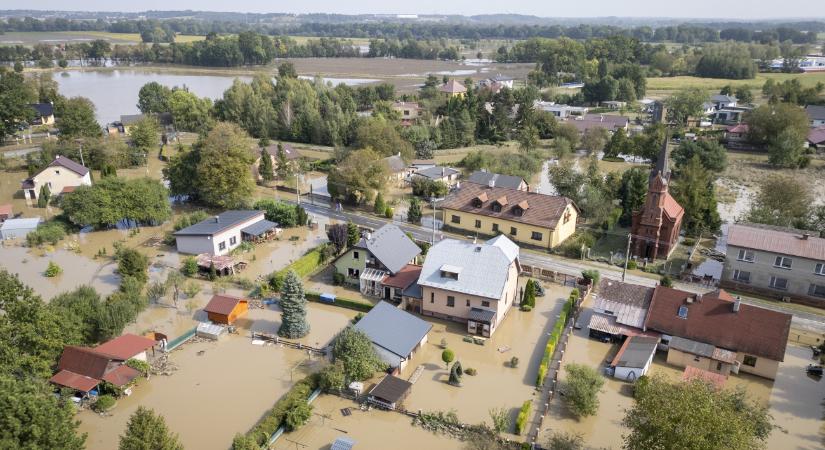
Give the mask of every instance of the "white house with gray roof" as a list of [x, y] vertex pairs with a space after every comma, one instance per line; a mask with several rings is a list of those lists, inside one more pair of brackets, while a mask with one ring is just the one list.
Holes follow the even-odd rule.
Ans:
[[432, 247], [427, 254], [418, 282], [422, 289], [421, 312], [425, 315], [468, 323], [468, 333], [488, 337], [492, 335], [517, 299], [518, 277], [520, 272], [519, 247], [503, 234], [482, 243], [478, 243], [448, 239], [443, 240]]
[[337, 272], [345, 277], [345, 282], [359, 285], [361, 293], [378, 297], [384, 295], [383, 279], [397, 274], [414, 262], [422, 250], [397, 225], [387, 224], [372, 233], [367, 233], [360, 239], [358, 243], [338, 258], [333, 264]]
[[473, 183], [485, 186], [492, 187], [515, 189], [523, 191], [529, 191], [529, 184], [522, 178], [517, 176], [513, 176], [489, 172], [486, 170], [480, 170], [472, 173], [469, 177], [467, 181]]
[[245, 240], [253, 240], [273, 230], [277, 230], [277, 224], [264, 219], [264, 211], [252, 210], [230, 210], [178, 231], [174, 233], [178, 252], [188, 254], [226, 255], [241, 244]]
[[355, 328], [365, 333], [370, 339], [379, 357], [395, 371], [395, 373], [402, 371], [415, 352], [426, 343], [428, 334], [432, 327], [430, 323], [396, 307], [389, 303], [383, 301], [374, 306], [371, 311], [356, 323]]

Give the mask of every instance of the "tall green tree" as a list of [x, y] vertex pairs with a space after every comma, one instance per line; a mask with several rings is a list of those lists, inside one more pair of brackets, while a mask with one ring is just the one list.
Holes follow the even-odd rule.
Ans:
[[285, 180], [289, 179], [292, 175], [293, 169], [292, 165], [288, 159], [284, 148], [282, 143], [279, 142], [277, 146], [276, 160], [277, 166], [277, 172], [278, 176], [281, 180]]
[[332, 352], [334, 360], [342, 363], [345, 376], [347, 382], [356, 381], [362, 381], [371, 377], [378, 371], [383, 370], [386, 366], [377, 354], [369, 337], [362, 331], [348, 325], [335, 339]]
[[748, 397], [744, 390], [718, 390], [712, 385], [700, 380], [672, 383], [660, 376], [655, 376], [649, 379], [641, 380], [635, 385], [635, 403], [626, 412], [622, 424], [631, 431], [623, 437], [625, 449], [674, 449], [697, 450], [715, 448], [738, 450], [763, 448], [774, 426], [767, 408]]
[[92, 137], [99, 137], [102, 133], [102, 129], [96, 120], [95, 115], [95, 108], [93, 104], [89, 99], [82, 97], [74, 97], [67, 100], [61, 104], [56, 109], [57, 120], [56, 125], [60, 132], [61, 139], [66, 139]]
[[199, 98], [195, 94], [185, 90], [177, 89], [172, 92], [168, 98], [169, 110], [172, 114], [175, 126], [178, 130], [198, 132], [208, 130], [214, 122], [211, 117], [212, 107], [212, 101], [208, 98]]
[[170, 112], [169, 100], [172, 90], [156, 82], [149, 82], [142, 86], [138, 94], [138, 102], [137, 106], [141, 112], [145, 114]]
[[146, 153], [148, 150], [157, 148], [160, 142], [159, 136], [160, 132], [160, 127], [156, 119], [152, 117], [148, 117], [141, 120], [131, 127], [129, 134], [132, 144], [138, 149]]
[[619, 193], [622, 209], [621, 221], [624, 226], [630, 225], [633, 213], [641, 209], [645, 201], [648, 189], [648, 171], [642, 168], [637, 167], [633, 167], [623, 173], [621, 179], [621, 185]]
[[748, 221], [770, 225], [788, 227], [806, 228], [808, 224], [808, 217], [813, 210], [814, 195], [809, 183], [805, 180], [797, 177], [783, 176], [776, 175], [762, 181], [747, 217]]
[[99, 228], [110, 227], [125, 219], [138, 224], [156, 225], [164, 222], [171, 217], [171, 209], [168, 198], [168, 191], [159, 180], [148, 178], [141, 178], [128, 180], [115, 177], [105, 177], [91, 186], [80, 186], [73, 192], [63, 196], [61, 203], [64, 214], [70, 222], [82, 226], [90, 225]]
[[149, 260], [147, 256], [134, 249], [124, 247], [117, 252], [118, 272], [122, 277], [130, 277], [138, 281], [142, 284], [148, 280], [148, 272]]
[[37, 205], [39, 208], [43, 208], [47, 207], [51, 198], [51, 193], [48, 185], [45, 184], [41, 187], [37, 201]]
[[682, 126], [686, 125], [689, 118], [697, 118], [702, 112], [704, 103], [710, 99], [705, 91], [699, 88], [686, 88], [675, 93], [665, 101], [667, 108], [668, 119]]
[[119, 450], [183, 450], [183, 446], [179, 441], [178, 436], [170, 431], [163, 417], [152, 410], [139, 405], [137, 410], [130, 417], [124, 434], [120, 436]]
[[306, 318], [306, 300], [302, 283], [299, 277], [295, 271], [291, 270], [286, 274], [281, 291], [281, 297], [280, 304], [282, 311], [282, 322], [278, 332], [279, 336], [291, 339], [297, 339], [306, 336], [309, 332], [310, 326]]
[[565, 366], [566, 376], [563, 382], [564, 395], [562, 398], [570, 411], [577, 417], [586, 417], [598, 413], [599, 403], [598, 396], [604, 383], [604, 377], [597, 371], [591, 367], [579, 364], [568, 364]]
[[699, 155], [694, 155], [684, 166], [679, 169], [678, 177], [674, 177], [670, 192], [685, 211], [683, 222], [683, 227], [688, 235], [696, 236], [703, 232], [716, 232], [722, 223], [717, 210], [717, 201], [715, 195], [714, 179], [702, 163]]
[[788, 128], [783, 130], [769, 141], [768, 146], [768, 162], [772, 165], [777, 167], [792, 168], [807, 166], [810, 160], [804, 155], [805, 151], [804, 145], [807, 134], [799, 134], [799, 130]]
[[263, 181], [268, 182], [274, 180], [274, 173], [271, 155], [268, 152], [266, 148], [261, 148], [260, 159], [259, 172]]
[[421, 203], [417, 197], [413, 197], [410, 201], [409, 207], [407, 213], [407, 218], [408, 222], [417, 224], [421, 222], [422, 214]]
[[25, 82], [25, 78], [22, 74], [11, 71], [4, 67], [0, 68], [0, 141], [2, 141], [9, 135], [15, 133], [20, 125], [28, 123], [34, 116], [34, 111], [28, 104], [36, 100], [33, 94]]
[[809, 118], [803, 109], [793, 104], [781, 103], [762, 105], [748, 112], [745, 117], [745, 122], [748, 126], [748, 139], [752, 144], [763, 147], [769, 147], [784, 131], [789, 130], [790, 135], [785, 135], [785, 138], [793, 138], [801, 148], [809, 130]]
[[207, 205], [223, 208], [235, 208], [247, 203], [254, 187], [254, 183], [249, 169], [253, 162], [247, 143], [248, 135], [236, 125], [227, 123], [219, 123], [206, 135], [199, 147], [200, 157], [196, 170], [197, 178], [197, 190], [200, 201]]
[[539, 141], [539, 132], [538, 128], [533, 125], [527, 125], [522, 127], [518, 134], [517, 138], [519, 145], [520, 150], [527, 152], [533, 150], [538, 147]]
[[702, 166], [711, 171], [719, 173], [723, 171], [727, 164], [727, 152], [725, 148], [716, 141], [706, 140], [700, 141], [688, 141], [684, 142], [676, 149], [671, 152], [671, 157], [675, 163], [678, 171], [678, 168], [685, 165], [692, 159], [694, 155], [698, 156], [701, 162]]

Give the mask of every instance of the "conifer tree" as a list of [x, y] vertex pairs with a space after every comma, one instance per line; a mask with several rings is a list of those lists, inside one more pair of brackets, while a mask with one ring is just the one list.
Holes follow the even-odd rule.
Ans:
[[375, 214], [383, 215], [385, 211], [387, 206], [385, 202], [381, 193], [382, 192], [378, 192], [375, 199], [374, 206], [374, 210]]
[[274, 178], [274, 173], [272, 161], [271, 157], [267, 152], [266, 148], [261, 148], [261, 162], [259, 167], [259, 171], [262, 178], [264, 182], [272, 181]]
[[130, 417], [125, 434], [120, 437], [119, 450], [142, 450], [146, 449], [161, 450], [183, 450], [183, 446], [179, 441], [177, 435], [171, 432], [168, 428], [163, 417], [157, 414], [152, 410], [140, 406], [134, 414]]
[[302, 283], [296, 272], [290, 269], [286, 274], [281, 291], [282, 322], [278, 332], [279, 336], [286, 338], [293, 339], [304, 337], [309, 333], [310, 327], [306, 319], [306, 300]]
[[38, 198], [37, 205], [40, 208], [45, 208], [49, 202], [51, 197], [51, 193], [48, 185], [44, 184], [41, 188]]

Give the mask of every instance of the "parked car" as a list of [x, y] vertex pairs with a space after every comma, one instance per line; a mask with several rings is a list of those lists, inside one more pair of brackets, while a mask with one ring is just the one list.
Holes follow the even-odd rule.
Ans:
[[546, 293], [545, 289], [543, 287], [539, 282], [535, 281], [534, 282], [535, 290], [537, 298], [538, 297], [544, 297]]
[[806, 372], [810, 375], [822, 376], [825, 371], [825, 370], [822, 365], [819, 365], [809, 364], [806, 369]]

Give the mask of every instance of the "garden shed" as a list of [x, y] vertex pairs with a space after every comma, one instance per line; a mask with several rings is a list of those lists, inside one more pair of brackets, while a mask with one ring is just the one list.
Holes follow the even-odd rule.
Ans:
[[248, 300], [239, 297], [221, 294], [213, 296], [204, 309], [210, 321], [217, 324], [222, 324], [229, 325], [234, 323], [238, 317], [246, 314], [248, 310]]
[[401, 403], [409, 393], [412, 386], [410, 382], [391, 375], [387, 375], [368, 393], [368, 401], [379, 407], [394, 410], [399, 407]]
[[35, 218], [30, 218], [10, 219], [3, 221], [2, 226], [0, 226], [0, 240], [18, 239], [24, 239], [28, 233], [36, 230], [42, 219], [36, 216]]

